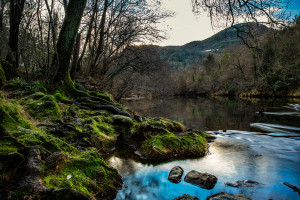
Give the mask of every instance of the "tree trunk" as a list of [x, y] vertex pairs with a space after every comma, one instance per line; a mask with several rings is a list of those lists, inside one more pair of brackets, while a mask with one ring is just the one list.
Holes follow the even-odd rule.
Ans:
[[74, 87], [74, 83], [72, 81], [70, 77], [70, 60], [75, 42], [77, 33], [86, 4], [87, 0], [70, 0], [67, 9], [63, 24], [59, 36], [57, 44], [57, 53], [54, 59], [54, 63], [57, 70], [54, 72], [52, 81], [56, 83], [64, 82], [68, 86]]
[[9, 40], [9, 44], [10, 50], [7, 55], [6, 60], [12, 64], [14, 69], [8, 69], [6, 70], [6, 74], [9, 79], [15, 76], [16, 74], [16, 69], [18, 68], [19, 64], [18, 42], [19, 30], [19, 25], [21, 21], [22, 14], [24, 6], [25, 0], [10, 0], [10, 23]]
[[71, 79], [74, 80], [75, 80], [75, 75], [77, 71], [78, 73], [78, 61], [79, 57], [80, 45], [81, 36], [79, 32], [76, 39], [76, 43], [73, 51], [73, 60], [71, 68]]
[[4, 4], [5, 6], [4, 0], [0, 0], [0, 10], [1, 8], [0, 13], [0, 32], [2, 36], [3, 25], [3, 21], [4, 11]]

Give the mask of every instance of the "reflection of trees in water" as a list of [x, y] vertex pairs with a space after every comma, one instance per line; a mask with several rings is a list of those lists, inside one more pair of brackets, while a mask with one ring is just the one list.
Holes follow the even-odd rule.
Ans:
[[136, 102], [125, 102], [126, 105], [142, 114], [156, 117], [158, 116], [170, 118], [181, 122], [191, 128], [198, 128], [204, 130], [234, 129], [245, 130], [251, 130], [249, 123], [260, 122], [267, 122], [271, 123], [278, 122], [286, 124], [292, 123], [296, 120], [291, 118], [293, 116], [289, 116], [288, 120], [280, 118], [277, 116], [271, 116], [259, 115], [257, 112], [263, 109], [265, 112], [269, 109], [280, 109], [282, 106], [287, 104], [288, 100], [286, 99], [242, 99], [222, 97], [208, 98], [201, 97], [195, 98], [188, 98], [176, 97], [171, 99], [157, 100], [148, 100]]
[[121, 159], [117, 157], [113, 157], [109, 159], [108, 163], [114, 167], [118, 169], [119, 173], [122, 175], [126, 173], [135, 174], [138, 170], [138, 168], [137, 163], [130, 159]]

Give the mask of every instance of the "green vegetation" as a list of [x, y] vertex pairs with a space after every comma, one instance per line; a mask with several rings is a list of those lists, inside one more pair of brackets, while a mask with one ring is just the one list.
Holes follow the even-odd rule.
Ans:
[[[241, 39], [237, 37], [237, 31], [234, 27], [229, 27], [204, 40], [200, 41], [194, 41], [186, 44], [182, 46], [174, 46], [160, 47], [158, 48], [161, 56], [161, 59], [169, 64], [174, 71], [192, 68], [196, 66], [194, 65], [202, 64], [209, 53], [215, 53], [232, 45], [241, 43]], [[267, 27], [263, 25], [259, 25], [259, 32], [264, 33], [268, 31]], [[246, 24], [239, 24], [235, 26], [238, 28], [243, 28]]]
[[[122, 179], [116, 170], [106, 164], [102, 156], [110, 154], [120, 142], [140, 152], [143, 159], [155, 159], [164, 160], [175, 157], [181, 158], [195, 156], [203, 156], [206, 148], [206, 136], [199, 132], [184, 132], [184, 127], [181, 123], [162, 118], [133, 117], [131, 112], [124, 109], [122, 105], [116, 103], [108, 96], [95, 92], [79, 90], [82, 96], [76, 97], [69, 89], [63, 90], [36, 82], [29, 84], [19, 78], [8, 83], [6, 93], [15, 98], [9, 100], [1, 95], [0, 104], [0, 156], [1, 160], [0, 165], [0, 185], [3, 189], [8, 185], [14, 185], [18, 192], [14, 193], [13, 198], [22, 200], [25, 196], [44, 199], [45, 195], [60, 199], [70, 199], [74, 195], [87, 195], [93, 199], [99, 199], [106, 198], [113, 199], [117, 192], [122, 186]], [[29, 178], [24, 176], [30, 176], [31, 182], [25, 182]], [[41, 192], [36, 188], [45, 187]], [[41, 186], [39, 179], [43, 181]], [[51, 186], [56, 189], [50, 190]], [[62, 190], [67, 191], [62, 194]]]
[[26, 108], [28, 109], [30, 113], [33, 117], [42, 121], [51, 121], [59, 119], [62, 117], [62, 113], [61, 109], [57, 103], [55, 97], [51, 95], [46, 95], [42, 93], [38, 92], [31, 95], [25, 98], [23, 103]]
[[195, 157], [204, 156], [207, 144], [206, 137], [203, 133], [199, 132], [193, 132], [181, 134], [176, 134], [166, 131], [165, 133], [154, 136], [148, 139], [143, 143], [141, 148], [139, 151], [143, 157], [156, 160], [170, 158], [175, 157], [179, 158], [184, 157]]
[[299, 40], [300, 28], [299, 24], [295, 24], [280, 30], [273, 30], [247, 42], [252, 48], [241, 45], [236, 45], [230, 46], [217, 53], [209, 54], [205, 58], [203, 63], [198, 62], [193, 68], [177, 72], [172, 74], [172, 77], [175, 81], [175, 94], [183, 94], [200, 95], [198, 94], [221, 95], [250, 96], [299, 96], [300, 72], [300, 45]]
[[84, 152], [77, 156], [69, 156], [67, 159], [63, 160], [59, 167], [56, 166], [56, 170], [50, 170], [45, 176], [43, 180], [46, 186], [50, 187], [59, 188], [70, 188], [90, 195], [95, 197], [99, 194], [105, 195], [103, 194], [109, 195], [111, 189], [120, 187], [122, 181], [120, 176], [116, 170], [106, 164], [104, 160], [98, 156], [97, 151], [93, 150], [89, 150]]

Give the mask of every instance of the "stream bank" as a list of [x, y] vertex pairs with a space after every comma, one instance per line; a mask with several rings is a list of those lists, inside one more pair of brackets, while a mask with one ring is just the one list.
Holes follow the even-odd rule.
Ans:
[[104, 93], [86, 90], [83, 86], [77, 84], [75, 88], [50, 86], [39, 82], [27, 83], [20, 80], [16, 82], [10, 82], [5, 87], [5, 91], [1, 91], [0, 98], [0, 198], [5, 199], [73, 199], [87, 200], [100, 199], [114, 199], [119, 189], [122, 188], [123, 182], [117, 170], [107, 164], [103, 158], [110, 154], [121, 144], [134, 151], [142, 160], [165, 160], [172, 158], [200, 157], [204, 155], [207, 147], [206, 134], [200, 131], [192, 130], [186, 130], [181, 123], [163, 118], [155, 118], [140, 116], [114, 101], [111, 97]]
[[[209, 144], [208, 154], [204, 158], [172, 161], [161, 163], [146, 164], [126, 155], [116, 153], [109, 159], [109, 163], [117, 169], [123, 178], [125, 187], [118, 193], [116, 200], [129, 199], [135, 200], [144, 199], [173, 199], [184, 194], [188, 194], [203, 199], [220, 192], [227, 192], [233, 194], [243, 194], [255, 200], [268, 199], [299, 199], [299, 194], [288, 187], [284, 183], [300, 187], [300, 151], [299, 112], [296, 108], [300, 101], [299, 99], [242, 99], [215, 97], [217, 98], [176, 98], [144, 100], [124, 103], [130, 108], [136, 110], [141, 114], [154, 117], [158, 115], [182, 122], [191, 128], [202, 128], [216, 137], [215, 141]], [[204, 189], [186, 182], [182, 179], [179, 183], [173, 183], [168, 180], [169, 171], [176, 166], [180, 166], [184, 171], [182, 178], [192, 169], [202, 173], [208, 173], [216, 176], [218, 180], [214, 188], [210, 190]], [[258, 112], [264, 107], [263, 113]], [[236, 184], [241, 186], [231, 187]], [[259, 184], [248, 184], [254, 182]]]

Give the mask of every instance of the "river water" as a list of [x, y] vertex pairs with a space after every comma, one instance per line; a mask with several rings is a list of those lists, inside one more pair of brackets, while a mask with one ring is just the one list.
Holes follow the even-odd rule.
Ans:
[[[241, 193], [255, 200], [274, 199], [272, 200], [300, 199], [300, 195], [281, 183], [285, 182], [300, 187], [300, 99], [245, 99], [213, 98], [176, 98], [167, 99], [145, 100], [130, 102], [122, 102], [141, 115], [157, 117], [163, 117], [182, 122], [188, 128], [199, 129], [215, 135], [217, 139], [209, 145], [208, 153], [204, 158], [173, 161], [160, 164], [143, 164], [129, 157], [116, 154], [109, 159], [109, 163], [116, 168], [122, 176], [125, 186], [118, 194], [116, 199], [148, 200], [171, 200], [180, 195], [189, 194], [203, 200], [208, 196], [224, 191], [234, 194]], [[200, 172], [205, 172], [215, 175], [218, 179], [216, 186], [211, 190], [206, 190], [188, 183], [183, 180], [177, 184], [169, 182], [167, 178], [171, 168], [178, 165], [184, 169], [183, 177], [191, 170], [196, 170]], [[252, 180], [260, 183], [251, 187], [245, 186], [237, 188], [224, 185], [225, 181], [232, 183], [239, 180]]]

